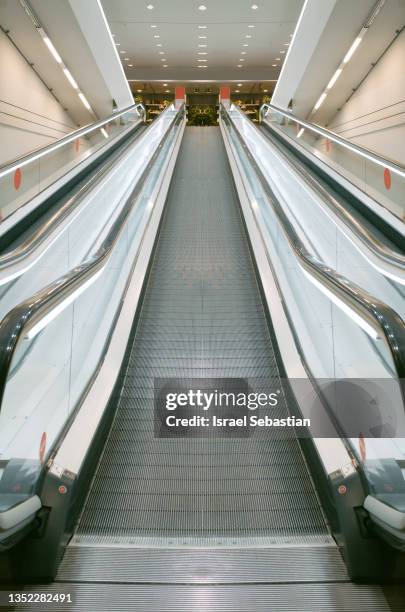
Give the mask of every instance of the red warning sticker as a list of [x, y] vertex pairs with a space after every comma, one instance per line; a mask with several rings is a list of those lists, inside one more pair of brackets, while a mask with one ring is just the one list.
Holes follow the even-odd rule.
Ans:
[[359, 451], [362, 462], [364, 463], [366, 459], [366, 445], [364, 436], [361, 432], [359, 435]]
[[347, 491], [347, 487], [343, 484], [338, 487], [338, 491], [340, 495], [344, 495]]
[[384, 172], [384, 184], [387, 190], [389, 190], [391, 187], [391, 174], [389, 169], [385, 167]]
[[15, 190], [17, 190], [20, 188], [22, 179], [22, 174], [20, 168], [17, 168], [14, 173], [13, 180]]
[[46, 432], [43, 432], [41, 437], [39, 449], [39, 459], [41, 463], [41, 465], [44, 461], [46, 446], [47, 437], [46, 436]]
[[65, 485], [60, 485], [58, 488], [58, 492], [61, 494], [65, 494], [67, 493], [67, 489]]

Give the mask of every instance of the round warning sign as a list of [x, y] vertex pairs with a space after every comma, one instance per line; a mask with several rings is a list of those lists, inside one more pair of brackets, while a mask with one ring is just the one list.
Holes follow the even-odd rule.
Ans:
[[44, 461], [45, 454], [46, 448], [46, 440], [47, 442], [46, 432], [43, 432], [41, 437], [39, 449], [39, 459], [41, 463], [41, 465]]
[[359, 452], [361, 460], [364, 463], [366, 459], [366, 445], [364, 436], [361, 432], [359, 435]]
[[347, 491], [347, 487], [343, 484], [338, 487], [338, 491], [340, 495], [344, 495]]

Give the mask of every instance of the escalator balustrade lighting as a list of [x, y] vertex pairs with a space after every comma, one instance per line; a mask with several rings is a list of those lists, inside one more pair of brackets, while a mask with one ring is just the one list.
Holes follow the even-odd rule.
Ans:
[[89, 279], [81, 285], [65, 299], [57, 305], [35, 324], [28, 331], [26, 335], [27, 339], [31, 340], [71, 304], [101, 276], [105, 268], [105, 266], [99, 270]]
[[375, 329], [368, 322], [341, 300], [308, 272], [308, 271], [301, 267], [301, 270], [311, 283], [316, 287], [342, 311], [350, 318], [374, 340], [380, 339], [380, 337]]

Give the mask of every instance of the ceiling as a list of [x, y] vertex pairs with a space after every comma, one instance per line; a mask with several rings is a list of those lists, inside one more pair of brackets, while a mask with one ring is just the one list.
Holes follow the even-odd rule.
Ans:
[[[303, 0], [259, 0], [255, 3], [249, 0], [206, 0], [203, 5], [200, 1], [186, 0], [101, 0], [112, 33], [128, 79], [138, 81], [179, 81], [186, 82], [202, 80], [213, 82], [230, 81], [267, 81], [277, 79], [303, 4]], [[207, 10], [199, 10], [200, 5], [205, 6]]]
[[236, 82], [223, 81], [219, 82], [196, 82], [192, 83], [179, 81], [172, 81], [168, 79], [165, 81], [152, 82], [132, 81], [130, 83], [131, 89], [134, 95], [144, 95], [155, 94], [159, 95], [170, 94], [174, 94], [176, 86], [184, 86], [187, 94], [219, 94], [220, 87], [225, 86], [230, 86], [231, 94], [242, 94], [254, 96], [270, 94], [273, 92], [276, 81], [266, 82], [250, 82], [252, 81], [245, 82], [241, 80]]

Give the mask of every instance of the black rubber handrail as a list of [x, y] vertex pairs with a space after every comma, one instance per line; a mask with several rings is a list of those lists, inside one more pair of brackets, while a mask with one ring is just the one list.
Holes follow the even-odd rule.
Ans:
[[328, 266], [317, 260], [306, 248], [272, 190], [265, 176], [248, 148], [239, 131], [225, 109], [221, 106], [221, 116], [225, 123], [233, 129], [250, 163], [254, 169], [260, 181], [261, 185], [287, 239], [298, 261], [300, 267], [323, 286], [339, 300], [343, 302], [355, 313], [374, 328], [385, 342], [391, 354], [398, 379], [405, 379], [405, 323], [395, 310]]
[[133, 104], [111, 115], [107, 118], [82, 127], [53, 142], [38, 148], [24, 155], [18, 157], [0, 166], [0, 178], [17, 169], [27, 165], [38, 159], [47, 155], [53, 151], [95, 130], [100, 129], [105, 125], [132, 110], [137, 110], [144, 121], [147, 112], [142, 104]]
[[14, 353], [21, 339], [38, 321], [43, 319], [48, 313], [75, 293], [85, 283], [89, 281], [104, 268], [112, 254], [113, 249], [125, 227], [137, 197], [142, 189], [152, 167], [160, 153], [163, 145], [172, 130], [184, 117], [184, 105], [173, 119], [157, 148], [142, 173], [126, 203], [103, 242], [95, 254], [87, 260], [33, 295], [12, 309], [0, 323], [0, 411]]
[[265, 118], [264, 109], [268, 108], [297, 123], [304, 128], [323, 136], [328, 139], [337, 143], [364, 158], [375, 163], [384, 168], [386, 168], [399, 175], [405, 178], [405, 167], [397, 162], [386, 158], [371, 150], [342, 137], [336, 133], [321, 126], [309, 122], [299, 118], [289, 111], [280, 108], [272, 104], [264, 104], [260, 107], [259, 116], [261, 121]]
[[[4, 270], [8, 273], [11, 267], [18, 264], [28, 257], [42, 245], [80, 205], [83, 200], [99, 181], [110, 172], [111, 168], [117, 163], [117, 159], [113, 159], [104, 164], [93, 176], [48, 219], [31, 234], [27, 239], [12, 250], [0, 256], [0, 281]], [[140, 124], [135, 123], [134, 129]], [[132, 146], [132, 140], [128, 147]], [[124, 135], [128, 135], [127, 131]]]

